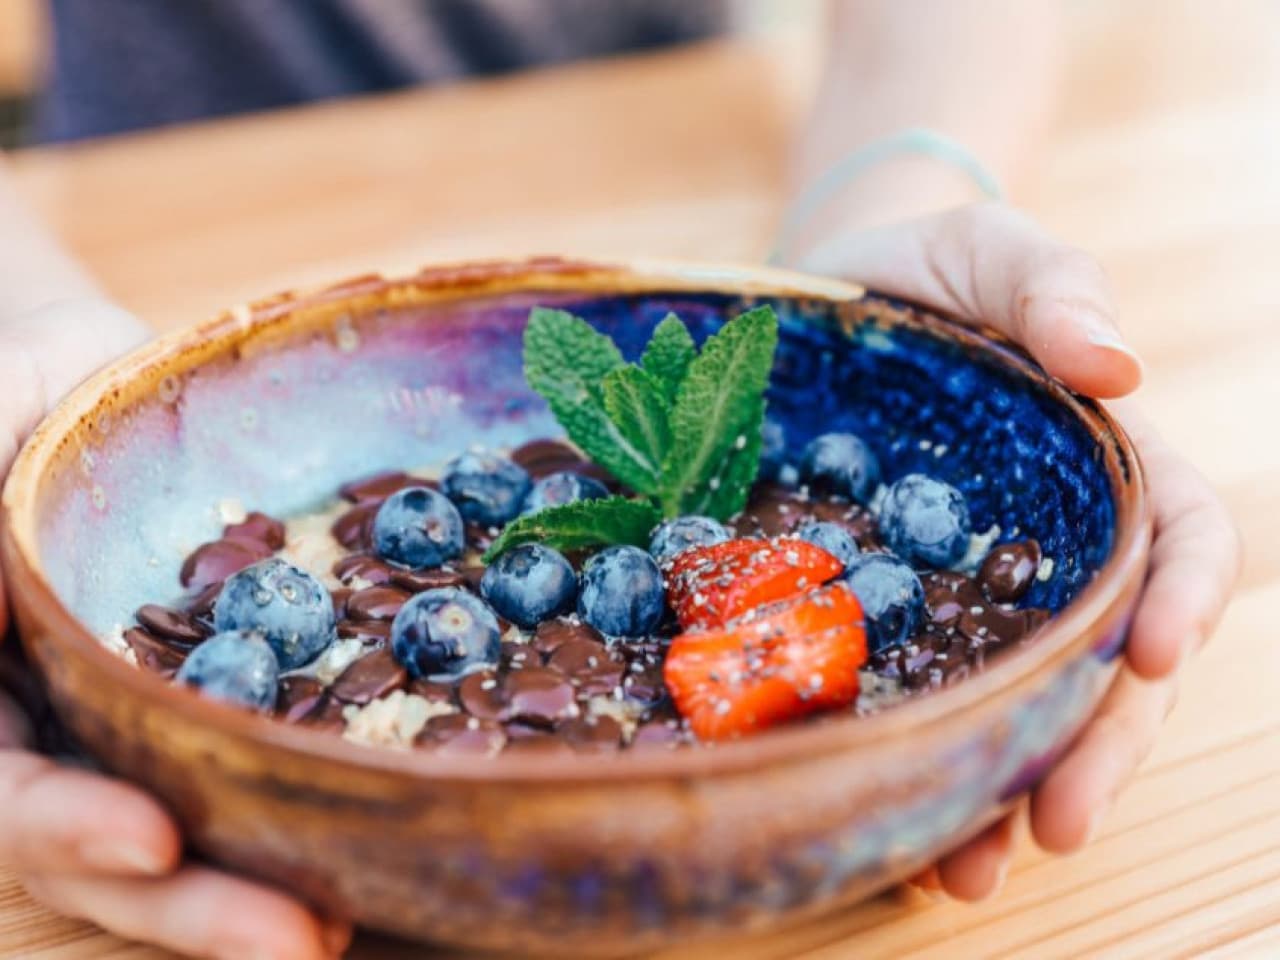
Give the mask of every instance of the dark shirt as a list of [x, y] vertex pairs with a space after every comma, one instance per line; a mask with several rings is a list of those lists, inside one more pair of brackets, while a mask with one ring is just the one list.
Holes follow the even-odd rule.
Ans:
[[41, 140], [70, 140], [201, 118], [513, 70], [706, 38], [725, 28], [727, 0], [50, 0], [54, 47], [47, 87], [37, 104], [35, 134]]

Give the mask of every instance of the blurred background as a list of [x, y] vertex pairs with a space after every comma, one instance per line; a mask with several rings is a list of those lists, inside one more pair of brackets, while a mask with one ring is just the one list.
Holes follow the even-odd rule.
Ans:
[[[1247, 556], [1242, 588], [1215, 643], [1200, 657], [1157, 748], [1089, 851], [1068, 860], [1049, 859], [1024, 843], [1004, 897], [977, 908], [876, 902], [768, 942], [764, 956], [789, 956], [802, 946], [815, 956], [886, 955], [992, 956], [1006, 951], [1027, 956], [1175, 956], [1231, 941], [1246, 948], [1214, 956], [1280, 956], [1280, 837], [1274, 802], [1280, 778], [1280, 651], [1273, 622], [1280, 603], [1280, 449], [1272, 422], [1280, 397], [1280, 0], [1064, 0], [1062, 88], [1045, 111], [1035, 164], [1013, 187], [1012, 198], [1060, 237], [1096, 255], [1113, 279], [1122, 327], [1149, 367], [1139, 400], [1169, 439], [1211, 477], [1246, 534]], [[656, 256], [758, 262], [769, 248], [790, 189], [788, 145], [805, 118], [817, 83], [823, 38], [822, 5], [814, 0], [739, 0], [730, 4], [734, 36], [674, 49], [147, 131], [67, 146], [32, 145], [33, 102], [48, 62], [43, 0], [0, 0], [0, 136], [20, 191], [121, 302], [160, 330], [185, 325], [248, 298], [373, 270], [408, 270], [432, 261], [559, 251], [596, 257]], [[88, 929], [52, 919], [0, 879], [0, 954], [66, 959], [119, 949]]]

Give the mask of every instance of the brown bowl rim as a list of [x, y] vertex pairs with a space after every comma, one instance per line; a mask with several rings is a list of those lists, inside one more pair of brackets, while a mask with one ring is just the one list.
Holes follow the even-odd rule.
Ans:
[[31, 434], [15, 461], [0, 500], [5, 566], [16, 605], [27, 607], [52, 635], [95, 663], [105, 681], [154, 708], [175, 711], [187, 721], [218, 728], [226, 734], [323, 763], [435, 781], [523, 782], [572, 782], [695, 777], [742, 772], [924, 734], [946, 737], [959, 717], [982, 708], [994, 696], [1075, 659], [1097, 640], [1094, 625], [1124, 611], [1143, 575], [1151, 537], [1151, 520], [1140, 461], [1127, 434], [1098, 402], [1074, 394], [1049, 376], [1020, 348], [995, 331], [955, 319], [930, 308], [908, 304], [917, 320], [1029, 377], [1078, 417], [1102, 446], [1116, 504], [1115, 540], [1110, 558], [1078, 596], [1043, 627], [1035, 643], [1010, 652], [965, 681], [868, 717], [831, 718], [820, 724], [788, 726], [697, 749], [628, 751], [615, 755], [448, 757], [425, 751], [380, 749], [353, 743], [328, 731], [313, 730], [221, 705], [174, 686], [112, 654], [61, 602], [41, 571], [35, 526], [38, 481], [45, 466], [105, 407], [141, 394], [163, 368], [185, 361], [184, 370], [303, 311], [330, 311], [353, 299], [386, 305], [448, 301], [508, 293], [554, 291], [597, 293], [693, 292], [809, 298], [853, 303], [866, 293], [856, 284], [758, 266], [638, 260], [615, 263], [556, 257], [436, 265], [396, 280], [373, 273], [310, 291], [285, 293], [228, 310], [203, 323], [156, 338], [97, 373], [69, 393]]

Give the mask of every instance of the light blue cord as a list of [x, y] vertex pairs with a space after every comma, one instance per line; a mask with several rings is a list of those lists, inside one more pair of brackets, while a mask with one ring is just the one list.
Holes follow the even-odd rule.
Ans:
[[970, 177], [985, 197], [1002, 200], [1003, 192], [995, 176], [989, 172], [972, 152], [956, 141], [940, 133], [922, 128], [910, 128], [860, 146], [847, 154], [829, 168], [806, 188], [784, 213], [776, 242], [767, 260], [770, 264], [778, 264], [801, 230], [823, 206], [830, 202], [849, 183], [873, 167], [903, 154], [916, 154], [940, 160], [958, 169]]

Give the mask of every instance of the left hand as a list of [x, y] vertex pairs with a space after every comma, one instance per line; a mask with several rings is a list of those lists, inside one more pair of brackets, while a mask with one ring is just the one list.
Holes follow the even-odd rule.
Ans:
[[[1051, 239], [1024, 215], [999, 204], [981, 203], [898, 225], [850, 232], [828, 240], [797, 265], [810, 271], [849, 277], [877, 291], [897, 295], [997, 329], [1021, 343], [1053, 375], [1080, 393], [1099, 398], [1118, 398], [1135, 390], [1143, 377], [1141, 363], [1119, 334], [1104, 274], [1092, 257]], [[1151, 748], [1175, 700], [1179, 669], [1210, 636], [1222, 613], [1239, 572], [1241, 543], [1229, 513], [1197, 470], [1163, 443], [1152, 427], [1126, 404], [1111, 409], [1131, 436], [1143, 461], [1156, 524], [1149, 571], [1127, 642], [1125, 662], [1115, 684], [1070, 750], [1030, 795], [1030, 831], [1043, 849], [1068, 854], [1089, 842], [1112, 802]], [[965, 900], [981, 900], [999, 890], [1010, 863], [1013, 842], [1012, 819], [1007, 816], [918, 876], [915, 884]]]

